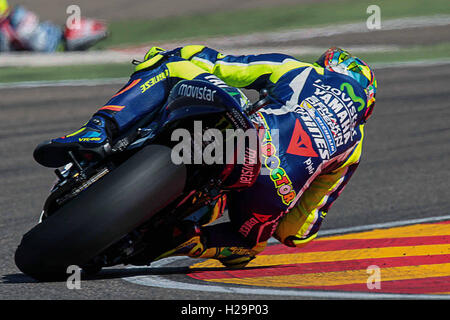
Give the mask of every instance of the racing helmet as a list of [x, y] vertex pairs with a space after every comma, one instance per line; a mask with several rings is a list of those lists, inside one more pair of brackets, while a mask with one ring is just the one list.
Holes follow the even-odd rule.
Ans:
[[7, 0], [0, 0], [0, 21], [4, 19], [9, 13], [9, 6]]
[[358, 82], [364, 89], [367, 96], [367, 106], [362, 119], [362, 123], [366, 122], [371, 115], [375, 104], [375, 98], [377, 87], [377, 82], [374, 74], [371, 68], [362, 60], [352, 55], [348, 52], [342, 49], [336, 47], [332, 47], [325, 52], [315, 63], [328, 70], [349, 76]]

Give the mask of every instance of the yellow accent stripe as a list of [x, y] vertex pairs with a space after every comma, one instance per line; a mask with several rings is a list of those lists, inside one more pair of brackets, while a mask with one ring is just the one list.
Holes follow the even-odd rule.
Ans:
[[203, 45], [190, 45], [183, 47], [180, 51], [181, 57], [188, 60], [189, 59], [194, 55], [198, 53], [204, 49], [206, 47]]
[[362, 144], [364, 140], [364, 125], [361, 125], [359, 126], [361, 134], [361, 138], [353, 152], [350, 155], [346, 160], [342, 166], [345, 167], [359, 162], [361, 157], [362, 151]]
[[157, 62], [163, 58], [163, 56], [159, 54], [152, 58], [139, 64], [135, 67], [135, 71], [139, 71], [152, 66], [157, 63]]
[[275, 83], [285, 74], [289, 71], [290, 71], [297, 68], [305, 67], [309, 67], [314, 68], [317, 73], [323, 75], [324, 73], [324, 69], [320, 67], [315, 66], [309, 63], [306, 63], [298, 61], [290, 61], [286, 63], [283, 64], [283, 65], [275, 67], [272, 74], [270, 77], [270, 81], [274, 83]]
[[[313, 67], [319, 74], [323, 74], [323, 68], [316, 67], [308, 63], [299, 62], [294, 60], [288, 61], [282, 64], [275, 63], [268, 61], [260, 61], [247, 64], [230, 62], [219, 60], [214, 64], [214, 68], [210, 72], [217, 76], [221, 79], [225, 81], [228, 85], [241, 88], [241, 87], [245, 87], [251, 84], [258, 78], [263, 75], [270, 75], [270, 80], [274, 83], [278, 81], [281, 76], [291, 70], [303, 67]], [[210, 67], [203, 65], [206, 67]]]
[[86, 129], [84, 126], [83, 128], [82, 128], [71, 134], [64, 136], [66, 137], [70, 137], [76, 135], [80, 133]]
[[205, 73], [205, 70], [204, 70], [199, 67], [188, 61], [178, 61], [174, 62], [171, 62], [166, 64], [167, 69], [168, 67], [170, 77], [176, 77], [188, 80], [192, 80], [193, 79], [199, 75]]
[[450, 294], [450, 292], [434, 292], [432, 293], [427, 293], [429, 294], [442, 295], [445, 294], [443, 295], [447, 294]]
[[212, 73], [217, 76], [231, 86], [240, 88], [245, 87], [249, 85], [254, 82], [257, 78], [263, 75], [272, 73], [273, 65], [267, 64], [245, 65], [234, 65], [225, 63], [220, 60], [215, 64]]
[[[450, 254], [450, 244], [442, 244], [438, 245], [403, 246], [396, 247], [374, 248], [330, 251], [320, 252], [300, 252], [295, 254], [263, 255], [257, 256], [248, 266], [271, 266], [289, 264], [314, 263], [320, 262], [339, 261], [383, 258], [392, 257], [405, 257], [425, 255], [437, 255]], [[209, 260], [190, 266], [193, 268], [209, 268], [220, 267], [221, 263], [215, 260]]]
[[192, 57], [190, 60], [192, 63], [204, 70], [210, 73], [213, 73], [213, 70], [214, 64], [205, 59], [200, 59], [196, 57]]
[[[253, 285], [275, 287], [294, 287], [317, 286], [326, 286], [343, 285], [361, 283], [366, 283], [368, 278], [368, 274], [365, 268], [360, 270], [355, 270], [320, 273], [311, 273], [291, 275], [275, 276], [268, 276], [253, 278], [234, 278], [212, 279], [206, 280], [209, 281], [247, 285]], [[402, 280], [420, 278], [426, 278], [428, 275], [433, 277], [450, 276], [450, 262], [443, 264], [423, 265], [386, 268], [381, 269], [381, 277], [382, 281]]]
[[299, 248], [306, 246], [308, 244], [317, 237], [318, 233], [317, 232], [314, 234], [309, 236], [308, 238], [300, 240], [294, 240], [292, 241], [295, 246]]

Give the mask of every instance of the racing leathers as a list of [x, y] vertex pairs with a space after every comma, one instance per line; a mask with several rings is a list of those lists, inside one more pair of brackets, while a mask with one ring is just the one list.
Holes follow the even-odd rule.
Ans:
[[[273, 236], [285, 245], [302, 247], [316, 237], [324, 217], [355, 171], [360, 160], [363, 136], [362, 118], [365, 112], [366, 96], [363, 88], [352, 78], [294, 58], [283, 54], [268, 54], [239, 56], [225, 55], [205, 46], [191, 45], [169, 51], [153, 48], [149, 51], [144, 61], [138, 64], [128, 83], [107, 102], [81, 130], [45, 145], [46, 152], [35, 152], [35, 159], [45, 166], [42, 154], [53, 153], [52, 149], [71, 141], [100, 141], [104, 144], [108, 139], [107, 130], [96, 128], [107, 123], [115, 128], [110, 132], [124, 132], [146, 114], [165, 103], [172, 88], [182, 80], [200, 80], [225, 83], [231, 88], [253, 89], [259, 91], [267, 89], [270, 102], [259, 110], [253, 120], [264, 132], [261, 137], [261, 172], [252, 186], [239, 192], [231, 192], [218, 201], [212, 211], [216, 218], [228, 207], [229, 222], [195, 227], [189, 239], [185, 239], [159, 257], [182, 253], [191, 257], [218, 258], [227, 266], [243, 266], [264, 249], [268, 239]], [[62, 165], [53, 161], [54, 166]]]
[[[224, 230], [222, 246], [235, 237], [225, 236], [225, 234], [238, 233], [248, 248], [259, 244], [257, 252], [272, 235], [285, 245], [302, 247], [315, 238], [325, 216], [355, 171], [360, 160], [364, 133], [362, 119], [366, 105], [366, 95], [363, 88], [355, 81], [347, 76], [326, 70], [316, 65], [302, 62], [284, 54], [269, 54], [238, 56], [224, 55], [210, 48], [199, 46], [187, 46], [179, 50], [180, 56], [218, 77], [230, 86], [260, 91], [266, 88], [272, 101], [257, 113], [260, 121], [266, 132], [262, 141], [262, 172], [252, 187], [228, 196], [228, 206], [230, 218], [232, 222], [230, 226], [218, 225], [213, 228]], [[237, 246], [235, 241], [228, 244], [232, 247]], [[215, 230], [207, 235], [221, 233]]]

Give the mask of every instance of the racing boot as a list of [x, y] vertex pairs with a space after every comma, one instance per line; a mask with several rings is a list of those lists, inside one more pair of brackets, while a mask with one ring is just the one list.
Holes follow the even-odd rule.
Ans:
[[205, 250], [205, 240], [203, 236], [199, 225], [193, 222], [189, 221], [183, 221], [182, 223], [174, 227], [172, 233], [169, 247], [173, 248], [166, 251], [153, 260], [157, 260], [171, 256], [188, 256], [194, 258], [200, 257]]
[[116, 130], [112, 121], [101, 116], [96, 115], [78, 130], [72, 133], [62, 137], [43, 142], [36, 147], [33, 154], [35, 160], [40, 164], [47, 167], [51, 167], [55, 168], [60, 167], [72, 161], [69, 151], [81, 159], [78, 160], [97, 161], [102, 159], [111, 152], [111, 139]]
[[213, 258], [218, 260], [226, 267], [232, 269], [239, 269], [243, 268], [248, 265], [251, 261], [255, 259], [256, 255], [263, 251], [268, 243], [266, 242], [262, 242], [250, 249], [246, 248], [234, 247], [226, 247], [210, 248], [204, 251], [199, 257], [202, 258]]
[[[236, 269], [243, 268], [255, 258], [255, 256], [264, 250], [268, 242], [263, 242], [258, 244], [252, 248], [228, 247], [215, 247], [207, 248], [207, 240], [201, 230], [199, 225], [190, 221], [184, 221], [183, 223], [173, 229], [172, 240], [172, 249], [166, 251], [155, 259], [154, 260], [162, 259], [171, 256], [188, 256], [192, 258], [202, 258], [206, 259], [210, 258], [219, 260], [226, 268]], [[174, 244], [178, 242], [178, 246]]]
[[[174, 246], [174, 248], [165, 252], [156, 258], [155, 260], [157, 260], [172, 256], [187, 256], [193, 258], [210, 258], [219, 260], [225, 267], [236, 269], [245, 267], [249, 262], [255, 258], [255, 255], [251, 249], [247, 249], [230, 247], [222, 247], [206, 248], [205, 238], [204, 238], [198, 225], [187, 226], [185, 225], [181, 227], [175, 227], [174, 234], [181, 232], [182, 236], [177, 238], [175, 235], [173, 243], [181, 243], [178, 245]], [[186, 229], [182, 231], [181, 229]]]

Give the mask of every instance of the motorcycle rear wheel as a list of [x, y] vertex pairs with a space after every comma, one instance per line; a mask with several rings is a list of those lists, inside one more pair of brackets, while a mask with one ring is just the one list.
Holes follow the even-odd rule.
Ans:
[[171, 160], [171, 149], [165, 146], [157, 145], [150, 145], [141, 150], [116, 169], [97, 182], [52, 215], [34, 227], [24, 235], [15, 253], [15, 264], [24, 273], [40, 281], [59, 280], [69, 277], [66, 273], [67, 267], [71, 265], [82, 266], [147, 220], [182, 194], [186, 181], [186, 167], [182, 165], [175, 165]]

